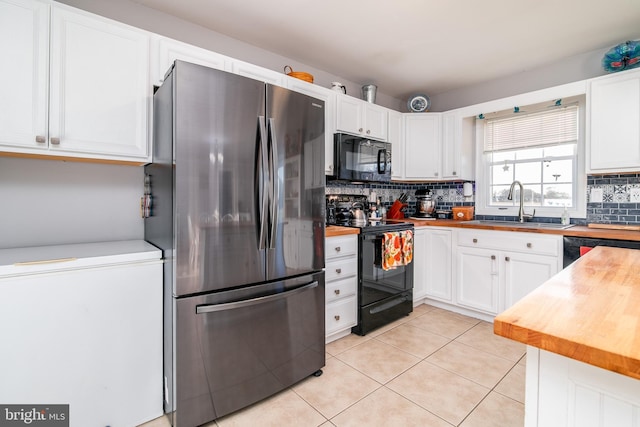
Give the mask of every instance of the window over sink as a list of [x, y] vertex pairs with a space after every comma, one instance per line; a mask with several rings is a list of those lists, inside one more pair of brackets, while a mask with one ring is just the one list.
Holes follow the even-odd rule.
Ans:
[[529, 211], [536, 210], [536, 216], [560, 217], [565, 207], [573, 217], [585, 217], [586, 211], [585, 140], [584, 134], [585, 96], [580, 96], [525, 106], [516, 106], [511, 110], [488, 114], [476, 119], [476, 139], [478, 180], [476, 184], [476, 213], [483, 215], [512, 216], [517, 214], [520, 195], [517, 186], [511, 201], [507, 198], [512, 183], [516, 180], [522, 183], [524, 190], [524, 205]]

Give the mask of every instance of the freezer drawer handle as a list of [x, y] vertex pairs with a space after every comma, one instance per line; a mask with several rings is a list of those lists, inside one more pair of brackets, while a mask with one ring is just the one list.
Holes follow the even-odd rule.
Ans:
[[29, 261], [19, 262], [12, 264], [15, 266], [22, 266], [37, 265], [48, 264], [65, 262], [74, 261], [78, 259], [74, 257], [69, 257], [71, 258], [65, 258], [55, 259], [36, 261]]
[[306, 285], [286, 292], [240, 301], [220, 304], [202, 305], [196, 307], [196, 313], [201, 314], [235, 309], [242, 308], [276, 300], [286, 298], [291, 296], [316, 287], [319, 285], [317, 280]]

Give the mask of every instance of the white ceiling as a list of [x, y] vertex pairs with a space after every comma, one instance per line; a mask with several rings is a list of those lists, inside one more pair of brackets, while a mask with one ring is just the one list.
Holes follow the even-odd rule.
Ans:
[[308, 65], [355, 82], [377, 84], [380, 92], [403, 100], [413, 93], [438, 94], [551, 64], [569, 56], [612, 47], [625, 41], [640, 39], [640, 0], [323, 0], [133, 0], [139, 3]]

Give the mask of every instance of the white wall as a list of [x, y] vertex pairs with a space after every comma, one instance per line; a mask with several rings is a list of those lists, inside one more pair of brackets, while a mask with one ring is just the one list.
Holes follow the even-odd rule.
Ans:
[[31, 159], [0, 157], [0, 248], [103, 241], [142, 239], [144, 235], [144, 226], [139, 214], [139, 200], [142, 195], [144, 171], [142, 167], [111, 165]]
[[[472, 105], [520, 94], [592, 78], [606, 74], [600, 62], [608, 48], [568, 57], [564, 60], [531, 70], [524, 70], [516, 75], [506, 76], [479, 84], [431, 96], [432, 106], [432, 111], [444, 111]], [[471, 67], [468, 72], [474, 72]]]

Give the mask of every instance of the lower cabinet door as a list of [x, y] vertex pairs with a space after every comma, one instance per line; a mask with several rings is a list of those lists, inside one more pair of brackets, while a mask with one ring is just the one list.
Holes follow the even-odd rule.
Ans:
[[331, 303], [326, 306], [325, 328], [327, 336], [339, 331], [353, 327], [357, 324], [357, 303], [356, 296], [354, 295]]
[[457, 303], [460, 305], [492, 314], [497, 314], [499, 306], [499, 259], [497, 251], [482, 249], [462, 247], [459, 246], [457, 256]]
[[529, 293], [541, 285], [558, 272], [558, 258], [556, 257], [516, 253], [505, 253], [503, 256], [504, 265], [505, 289], [505, 302], [504, 309], [507, 309]]

